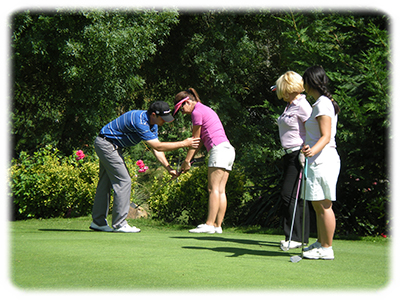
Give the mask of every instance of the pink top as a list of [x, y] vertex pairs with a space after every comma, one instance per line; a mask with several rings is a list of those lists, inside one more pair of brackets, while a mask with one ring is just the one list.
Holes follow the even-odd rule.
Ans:
[[282, 115], [278, 118], [277, 122], [278, 122], [280, 138], [283, 149], [289, 149], [294, 147], [301, 146], [305, 142], [306, 134], [305, 126], [304, 122], [308, 120], [311, 114], [312, 110], [311, 106], [306, 99], [305, 95], [300, 95], [302, 96], [294, 100], [291, 104], [286, 107]]
[[201, 132], [200, 136], [207, 150], [210, 151], [212, 147], [217, 145], [223, 142], [229, 141], [226, 136], [223, 126], [218, 116], [211, 108], [207, 106], [202, 104], [201, 102], [197, 102], [191, 114], [193, 126], [201, 126]]

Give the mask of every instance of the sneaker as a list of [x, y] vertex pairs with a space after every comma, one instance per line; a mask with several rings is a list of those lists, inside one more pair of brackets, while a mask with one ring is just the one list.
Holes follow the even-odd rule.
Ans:
[[132, 226], [132, 227], [127, 224], [124, 225], [124, 226], [114, 229], [114, 232], [131, 233], [137, 233], [141, 231], [140, 229], [135, 227], [136, 226]]
[[89, 228], [95, 231], [112, 232], [113, 230], [112, 228], [107, 225], [109, 224], [102, 226], [100, 226], [96, 224], [93, 222], [92, 222]]
[[312, 244], [308, 247], [305, 248], [304, 251], [309, 251], [315, 248], [320, 248], [321, 246], [320, 242], [318, 240]]
[[303, 257], [309, 259], [314, 259], [333, 260], [334, 258], [334, 253], [332, 247], [328, 248], [318, 247], [320, 248], [315, 248], [311, 250], [303, 252]]
[[215, 233], [222, 234], [223, 230], [222, 232], [222, 227], [215, 227]]
[[199, 225], [195, 228], [188, 231], [191, 233], [215, 233], [215, 227], [210, 225], [205, 224], [201, 224], [202, 225]]
[[281, 241], [281, 245], [280, 246], [281, 250], [286, 251], [289, 249], [301, 248], [299, 247], [303, 246], [301, 244], [301, 242], [294, 241], [290, 241], [290, 247], [289, 245], [289, 241]]

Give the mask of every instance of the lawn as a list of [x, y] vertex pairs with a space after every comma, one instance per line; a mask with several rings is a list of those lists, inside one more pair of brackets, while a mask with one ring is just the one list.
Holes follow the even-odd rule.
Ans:
[[214, 291], [218, 290], [241, 291], [323, 290], [346, 291], [378, 291], [384, 289], [390, 282], [390, 247], [389, 240], [380, 237], [351, 240], [334, 239], [335, 261], [323, 261], [303, 260], [296, 264], [290, 262], [290, 256], [300, 254], [299, 250], [284, 252], [278, 248], [282, 235], [266, 234], [256, 230], [251, 233], [233, 228], [225, 230], [223, 234], [189, 234], [186, 227], [163, 225], [151, 220], [137, 220], [128, 222], [142, 229], [142, 233], [132, 234], [93, 232], [88, 229], [91, 220], [88, 216], [84, 218], [17, 221], [10, 223], [10, 275], [12, 283], [18, 288], [26, 291], [35, 290], [100, 290], [151, 290]]

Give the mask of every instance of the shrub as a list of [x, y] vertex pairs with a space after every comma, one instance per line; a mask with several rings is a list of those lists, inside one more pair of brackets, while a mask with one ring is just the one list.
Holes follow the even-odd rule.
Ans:
[[[167, 222], [177, 222], [185, 224], [196, 225], [204, 223], [207, 218], [208, 210], [208, 168], [206, 164], [199, 167], [194, 168], [189, 172], [181, 175], [178, 179], [168, 183], [171, 177], [166, 172], [161, 181], [155, 181], [153, 188], [156, 192], [149, 199], [149, 207], [154, 218], [161, 219]], [[236, 225], [239, 221], [241, 210], [246, 201], [246, 195], [244, 186], [245, 182], [245, 174], [240, 170], [234, 169], [230, 174], [226, 188], [228, 203], [224, 223], [232, 225]]]
[[[82, 153], [71, 155], [67, 157], [61, 157], [58, 150], [49, 145], [36, 152], [31, 156], [24, 152], [21, 153], [18, 159], [13, 159], [10, 171], [10, 188], [13, 201], [13, 219], [41, 218], [60, 217], [72, 217], [90, 215], [93, 203], [98, 180], [98, 157], [88, 157], [82, 158]], [[137, 177], [138, 167], [129, 157], [125, 161], [132, 178], [132, 189], [134, 188]]]

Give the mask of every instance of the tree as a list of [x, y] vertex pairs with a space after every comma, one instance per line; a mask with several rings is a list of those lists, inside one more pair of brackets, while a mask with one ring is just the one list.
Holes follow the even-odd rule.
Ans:
[[13, 33], [12, 37], [13, 61], [14, 102], [12, 114], [12, 133], [15, 143], [15, 151], [25, 150], [32, 151], [48, 143], [55, 144], [63, 153], [68, 153], [77, 146], [81, 147], [91, 142], [102, 126], [113, 118], [132, 108], [140, 109], [146, 106], [150, 99], [138, 99], [138, 92], [143, 88], [144, 80], [137, 74], [143, 62], [154, 54], [167, 36], [171, 25], [177, 22], [177, 12], [140, 11], [136, 12], [113, 10], [111, 11], [60, 11], [56, 13], [30, 12], [17, 13], [13, 17]]

